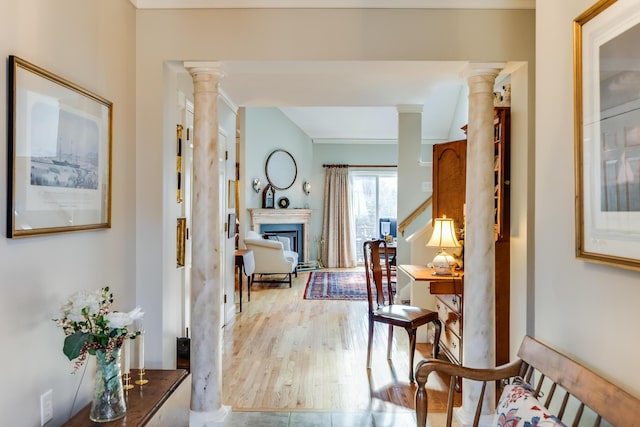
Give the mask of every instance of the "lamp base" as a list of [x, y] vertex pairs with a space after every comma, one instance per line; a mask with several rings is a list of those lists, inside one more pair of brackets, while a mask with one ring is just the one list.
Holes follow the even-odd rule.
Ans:
[[443, 248], [436, 256], [433, 260], [432, 263], [434, 271], [433, 274], [436, 275], [441, 275], [452, 276], [453, 269], [455, 265], [455, 261], [453, 257]]
[[438, 268], [434, 266], [434, 270], [432, 273], [432, 275], [446, 276], [451, 276], [453, 275], [450, 267], [448, 266], [445, 268]]

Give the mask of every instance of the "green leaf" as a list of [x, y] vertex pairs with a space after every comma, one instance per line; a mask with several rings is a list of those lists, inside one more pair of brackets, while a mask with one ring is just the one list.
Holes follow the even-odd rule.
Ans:
[[71, 335], [69, 335], [65, 338], [63, 348], [63, 353], [67, 356], [69, 360], [73, 360], [79, 356], [82, 348], [89, 339], [90, 334], [81, 332], [76, 332]]

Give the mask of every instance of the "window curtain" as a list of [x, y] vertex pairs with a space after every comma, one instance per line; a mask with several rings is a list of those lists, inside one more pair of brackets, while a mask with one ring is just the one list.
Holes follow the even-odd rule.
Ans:
[[346, 165], [326, 166], [322, 234], [321, 259], [325, 267], [356, 267], [356, 258], [353, 221], [351, 213], [351, 202], [350, 198], [348, 169]]

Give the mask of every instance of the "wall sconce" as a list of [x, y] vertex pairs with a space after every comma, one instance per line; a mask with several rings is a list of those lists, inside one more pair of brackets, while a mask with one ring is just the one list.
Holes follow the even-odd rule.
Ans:
[[306, 180], [303, 184], [302, 189], [303, 187], [303, 192], [307, 195], [309, 195], [311, 190], [311, 184], [307, 181]]
[[261, 182], [259, 178], [255, 178], [252, 185], [255, 192], [258, 193], [261, 191]]
[[461, 246], [456, 237], [453, 219], [447, 218], [443, 214], [443, 218], [436, 218], [434, 221], [433, 233], [429, 241], [425, 246], [434, 247], [440, 247], [441, 249], [432, 261], [435, 275], [453, 275], [453, 270], [456, 264], [454, 257], [446, 251], [446, 248], [456, 248]]

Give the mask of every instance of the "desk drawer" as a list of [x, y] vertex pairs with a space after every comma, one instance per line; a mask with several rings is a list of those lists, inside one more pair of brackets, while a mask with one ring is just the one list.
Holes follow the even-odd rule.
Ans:
[[462, 356], [462, 351], [460, 338], [448, 328], [444, 328], [441, 335], [440, 342], [441, 347], [453, 363], [461, 364]]
[[454, 294], [446, 294], [444, 295], [437, 295], [437, 299], [441, 301], [446, 305], [453, 311], [460, 314], [462, 310], [461, 305], [461, 299], [460, 295]]
[[440, 321], [442, 322], [443, 326], [449, 329], [454, 332], [457, 336], [461, 336], [460, 329], [460, 325], [461, 321], [459, 313], [448, 306], [438, 297], [436, 300], [436, 306], [439, 316]]

